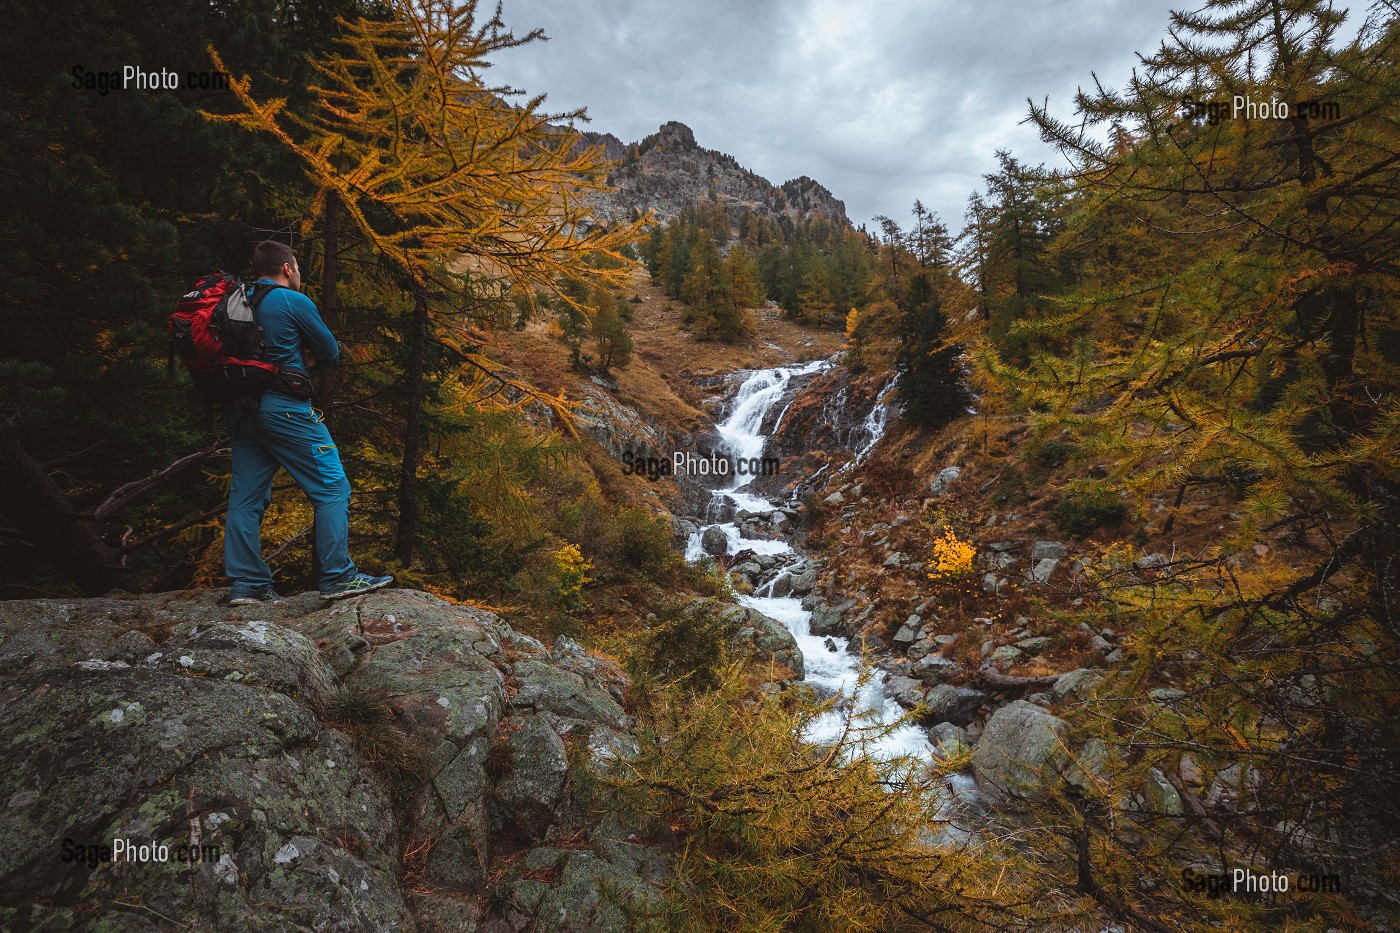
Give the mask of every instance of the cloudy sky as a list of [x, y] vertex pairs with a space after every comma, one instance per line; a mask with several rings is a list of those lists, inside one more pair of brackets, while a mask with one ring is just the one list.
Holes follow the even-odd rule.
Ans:
[[1007, 148], [1024, 161], [1064, 164], [1024, 121], [1028, 98], [1048, 98], [1054, 114], [1072, 117], [1072, 94], [1096, 72], [1105, 85], [1121, 88], [1136, 61], [1134, 52], [1151, 53], [1165, 34], [1170, 7], [1196, 6], [1191, 0], [978, 0], [707, 0], [703, 3], [680, 0], [504, 0], [503, 19], [518, 35], [540, 26], [550, 39], [498, 54], [487, 80], [546, 95], [549, 110], [587, 106], [593, 129], [636, 142], [670, 119], [690, 125], [700, 146], [723, 151], [775, 183], [806, 174], [833, 190], [857, 225], [883, 213], [905, 224], [915, 197], [937, 212], [954, 231], [960, 229], [967, 196], [995, 166], [995, 149]]

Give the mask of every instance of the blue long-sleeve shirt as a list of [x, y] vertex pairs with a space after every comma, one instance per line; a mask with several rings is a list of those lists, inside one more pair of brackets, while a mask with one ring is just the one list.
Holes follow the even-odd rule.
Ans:
[[[335, 338], [326, 326], [313, 301], [299, 292], [283, 286], [269, 291], [258, 305], [256, 313], [262, 329], [267, 360], [282, 369], [307, 374], [301, 352], [308, 348], [318, 365], [336, 365], [339, 360], [339, 349]], [[306, 402], [269, 389], [263, 396], [265, 409], [272, 410], [282, 406], [305, 406]], [[259, 282], [277, 284], [264, 277]]]

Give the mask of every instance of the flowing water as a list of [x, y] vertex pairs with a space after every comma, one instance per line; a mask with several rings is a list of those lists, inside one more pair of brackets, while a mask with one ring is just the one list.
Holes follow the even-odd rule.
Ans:
[[[757, 586], [753, 595], [740, 596], [738, 601], [783, 624], [793, 635], [805, 660], [805, 681], [815, 686], [821, 695], [842, 695], [841, 702], [812, 726], [808, 737], [817, 742], [835, 740], [842, 732], [853, 703], [859, 726], [891, 725], [902, 717], [905, 710], [883, 693], [883, 673], [867, 671], [859, 656], [850, 652], [847, 638], [812, 635], [810, 628], [811, 611], [802, 608], [799, 598], [767, 595], [787, 569], [774, 569], [771, 577]], [[760, 457], [769, 437], [761, 432], [769, 411], [776, 405], [791, 402], [793, 379], [830, 368], [828, 361], [817, 361], [799, 366], [754, 371], [738, 388], [730, 414], [716, 429], [734, 460]], [[788, 555], [795, 551], [786, 540], [767, 540], [744, 537], [738, 523], [733, 520], [710, 523], [690, 536], [685, 559], [693, 561], [704, 557], [703, 535], [708, 528], [719, 528], [727, 539], [727, 554], [750, 550], [756, 554]], [[727, 487], [714, 490], [709, 516], [727, 516], [741, 510], [758, 515], [774, 511], [778, 504], [746, 490], [748, 478], [734, 470]], [[933, 752], [923, 729], [906, 723], [877, 740], [870, 749], [873, 754], [930, 757]], [[864, 425], [870, 435], [861, 452], [869, 451], [883, 431], [888, 414], [888, 387], [882, 390]], [[773, 424], [781, 424], [786, 408]]]

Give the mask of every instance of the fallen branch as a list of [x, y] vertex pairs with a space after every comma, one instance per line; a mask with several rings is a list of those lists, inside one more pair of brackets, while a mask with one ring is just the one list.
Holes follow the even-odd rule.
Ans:
[[221, 439], [207, 448], [184, 457], [143, 479], [125, 484], [111, 493], [92, 513], [93, 520], [102, 521], [117, 510], [142, 496], [148, 492], [189, 467], [219, 453], [227, 452], [228, 448], [219, 446], [224, 442]]
[[1049, 688], [1053, 686], [1063, 674], [1055, 674], [1030, 677], [1005, 674], [998, 669], [991, 661], [986, 661], [978, 670], [978, 678], [984, 685], [1005, 689]]
[[[123, 535], [123, 542], [119, 553], [125, 554], [145, 546], [171, 537], [199, 523], [224, 513], [227, 509], [227, 500], [218, 505], [177, 524], [145, 536], [133, 542], [126, 543], [127, 535]], [[281, 483], [272, 486], [273, 492], [295, 487], [295, 483]]]

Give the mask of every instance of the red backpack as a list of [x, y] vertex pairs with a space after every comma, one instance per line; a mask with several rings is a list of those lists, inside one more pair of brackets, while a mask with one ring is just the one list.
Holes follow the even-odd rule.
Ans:
[[266, 361], [262, 330], [257, 320], [256, 307], [267, 293], [282, 286], [259, 282], [249, 288], [234, 276], [217, 270], [198, 281], [192, 289], [178, 300], [175, 313], [167, 319], [170, 338], [170, 367], [172, 371], [177, 353], [189, 371], [196, 387], [207, 400], [216, 403], [229, 403], [240, 397], [261, 392], [272, 384], [279, 371], [278, 366]]

